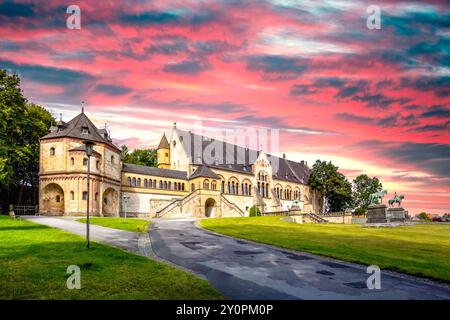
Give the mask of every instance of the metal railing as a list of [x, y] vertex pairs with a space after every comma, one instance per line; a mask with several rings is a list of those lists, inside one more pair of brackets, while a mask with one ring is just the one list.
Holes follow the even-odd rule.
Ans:
[[13, 211], [15, 215], [36, 215], [38, 212], [38, 207], [36, 206], [13, 206]]

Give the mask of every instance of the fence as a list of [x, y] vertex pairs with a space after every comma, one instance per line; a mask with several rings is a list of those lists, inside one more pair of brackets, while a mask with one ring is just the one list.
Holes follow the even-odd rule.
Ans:
[[15, 215], [36, 215], [38, 211], [38, 206], [10, 206], [14, 212]]
[[271, 212], [261, 212], [261, 216], [289, 216], [289, 211], [273, 211]]

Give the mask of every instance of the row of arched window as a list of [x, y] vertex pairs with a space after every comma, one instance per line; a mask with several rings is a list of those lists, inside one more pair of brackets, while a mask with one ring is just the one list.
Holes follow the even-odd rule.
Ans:
[[286, 188], [287, 189], [280, 188], [282, 187], [276, 187], [275, 190], [276, 195], [279, 199], [290, 200], [300, 199], [300, 196], [301, 194], [299, 190], [295, 190], [293, 194], [292, 191], [293, 190]]
[[[50, 149], [50, 156], [55, 156], [55, 149], [56, 148], [52, 147]], [[115, 158], [112, 154], [110, 158], [111, 164], [115, 164]], [[83, 165], [86, 166], [87, 166], [87, 158], [84, 158], [83, 161]], [[72, 156], [71, 161], [71, 165], [74, 166], [74, 159]], [[97, 165], [99, 162], [100, 161], [97, 161]]]
[[[87, 191], [83, 191], [82, 194], [82, 200], [87, 200]], [[75, 195], [74, 191], [70, 191], [70, 200], [75, 200]], [[98, 199], [98, 193], [97, 191], [94, 195], [94, 200], [97, 201]], [[57, 197], [57, 201], [55, 202], [59, 202]]]
[[[140, 187], [158, 189], [168, 190], [181, 191], [185, 191], [185, 183], [168, 181], [163, 180], [151, 179], [145, 179], [141, 180], [141, 178], [134, 178], [128, 177], [127, 181], [129, 186], [134, 187]], [[142, 184], [143, 181], [143, 186]]]

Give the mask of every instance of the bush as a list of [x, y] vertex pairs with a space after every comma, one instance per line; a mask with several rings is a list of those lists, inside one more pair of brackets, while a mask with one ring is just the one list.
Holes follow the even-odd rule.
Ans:
[[419, 219], [427, 221], [431, 221], [432, 220], [430, 216], [427, 213], [423, 212], [418, 215], [417, 216]]
[[261, 216], [261, 212], [259, 208], [257, 206], [253, 206], [250, 208], [249, 215], [250, 217]]

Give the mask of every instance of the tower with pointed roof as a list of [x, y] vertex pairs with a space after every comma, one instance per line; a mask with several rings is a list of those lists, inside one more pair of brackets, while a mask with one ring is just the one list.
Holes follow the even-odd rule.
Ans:
[[81, 113], [67, 123], [63, 121], [61, 116], [55, 127], [51, 128], [50, 132], [40, 139], [40, 183], [39, 210], [41, 214], [54, 215], [84, 215], [87, 207], [87, 190], [86, 186], [87, 170], [87, 158], [83, 142], [87, 140], [94, 142], [94, 152], [90, 159], [91, 176], [90, 205], [92, 215], [116, 216], [119, 214], [120, 186], [122, 165], [120, 159], [120, 151], [112, 142], [107, 130], [97, 128], [86, 115], [83, 108]]
[[158, 146], [157, 151], [157, 158], [158, 168], [169, 169], [171, 168], [170, 155], [170, 146], [165, 134], [166, 133], [164, 133]]

